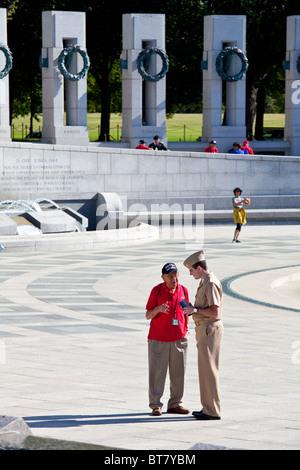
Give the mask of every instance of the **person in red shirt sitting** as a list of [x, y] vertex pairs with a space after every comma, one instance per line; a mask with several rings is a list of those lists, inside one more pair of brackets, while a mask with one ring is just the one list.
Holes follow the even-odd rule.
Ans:
[[212, 153], [218, 153], [218, 151], [216, 147], [216, 142], [215, 140], [211, 140], [209, 145], [205, 150], [205, 152]]
[[240, 148], [245, 151], [246, 150], [249, 152], [247, 153], [252, 155], [254, 154], [253, 149], [249, 147], [249, 143], [246, 139], [243, 143], [243, 147]]
[[139, 143], [139, 145], [135, 148], [137, 149], [150, 150], [150, 148], [145, 145], [145, 141], [144, 140], [140, 140]]
[[168, 413], [188, 414], [189, 410], [185, 409], [181, 404], [184, 391], [184, 381], [186, 357], [188, 341], [187, 336], [189, 325], [189, 321], [182, 308], [179, 302], [185, 299], [189, 302], [188, 292], [186, 288], [179, 284], [179, 274], [175, 263], [166, 263], [162, 269], [162, 278], [164, 282], [157, 285], [152, 289], [146, 307], [146, 319], [151, 320], [148, 337], [149, 386], [149, 406], [152, 410], [152, 415], [157, 416], [162, 415], [162, 409], [163, 403], [160, 401], [164, 391], [165, 382], [167, 371], [169, 368], [170, 386], [170, 396], [167, 409]]

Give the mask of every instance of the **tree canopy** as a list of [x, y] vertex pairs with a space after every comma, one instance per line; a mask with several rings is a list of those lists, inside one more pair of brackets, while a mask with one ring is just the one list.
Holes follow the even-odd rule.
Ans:
[[[91, 65], [88, 76], [88, 106], [90, 110], [101, 111], [101, 129], [99, 138], [103, 139], [105, 134], [109, 134], [109, 120], [110, 112], [121, 112], [121, 73], [119, 62], [122, 46], [122, 13], [164, 13], [166, 17], [166, 50], [171, 63], [167, 77], [167, 112], [202, 112], [202, 78], [201, 63], [203, 47], [203, 16], [213, 14], [242, 14], [247, 16], [247, 56], [249, 60], [249, 68], [247, 74], [247, 126], [248, 138], [252, 138], [253, 121], [256, 113], [261, 116], [264, 110], [266, 94], [272, 96], [275, 101], [284, 93], [284, 76], [282, 70], [282, 62], [285, 56], [286, 38], [286, 16], [298, 14], [300, 7], [291, 0], [204, 0], [149, 0], [144, 6], [140, 1], [130, 0], [123, 2], [112, 0], [30, 0], [0, 1], [0, 7], [8, 9], [8, 43], [14, 59], [13, 68], [10, 74], [11, 116], [29, 114], [36, 118], [41, 111], [41, 72], [39, 61], [41, 50], [41, 13], [45, 10], [84, 11], [86, 15], [87, 50], [91, 61]], [[262, 122], [258, 115], [256, 133], [259, 137], [262, 132]]]

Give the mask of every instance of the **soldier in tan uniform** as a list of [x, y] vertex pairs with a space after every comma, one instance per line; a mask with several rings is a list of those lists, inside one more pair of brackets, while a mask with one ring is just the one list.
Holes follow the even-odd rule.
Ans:
[[220, 404], [219, 381], [219, 365], [220, 347], [223, 335], [222, 310], [222, 302], [223, 296], [221, 283], [211, 271], [208, 271], [204, 253], [203, 251], [199, 251], [188, 257], [183, 263], [189, 270], [191, 275], [196, 279], [200, 279], [200, 283], [195, 296], [195, 305], [184, 308], [185, 313], [192, 316], [195, 323], [196, 340], [198, 351], [198, 369], [199, 375], [200, 397], [202, 405], [202, 410], [193, 412], [194, 417], [199, 420], [221, 419]]

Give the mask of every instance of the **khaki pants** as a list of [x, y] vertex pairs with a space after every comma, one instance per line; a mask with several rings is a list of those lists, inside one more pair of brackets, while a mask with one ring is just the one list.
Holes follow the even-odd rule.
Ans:
[[148, 340], [148, 352], [149, 374], [149, 405], [151, 409], [164, 406], [161, 400], [164, 390], [165, 382], [168, 368], [169, 368], [170, 386], [170, 397], [168, 403], [168, 409], [176, 407], [181, 403], [184, 391], [184, 379], [186, 363], [186, 358], [188, 341], [187, 338], [183, 338], [175, 342], [164, 342], [153, 340]]
[[197, 324], [195, 329], [198, 352], [198, 366], [200, 393], [200, 398], [203, 408], [203, 412], [211, 416], [221, 416], [220, 404], [219, 381], [219, 366], [220, 348], [223, 335], [223, 325], [221, 320], [213, 322], [205, 322]]

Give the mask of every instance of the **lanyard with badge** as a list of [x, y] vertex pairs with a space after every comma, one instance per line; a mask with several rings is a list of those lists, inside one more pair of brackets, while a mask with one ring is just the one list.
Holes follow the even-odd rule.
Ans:
[[[177, 290], [177, 297], [175, 302], [174, 313], [174, 318], [172, 318], [172, 325], [177, 326], [179, 325], [179, 319], [178, 319], [176, 314], [178, 299], [178, 288]], [[170, 301], [171, 305], [172, 308], [173, 306], [173, 301], [171, 296], [169, 292]]]

